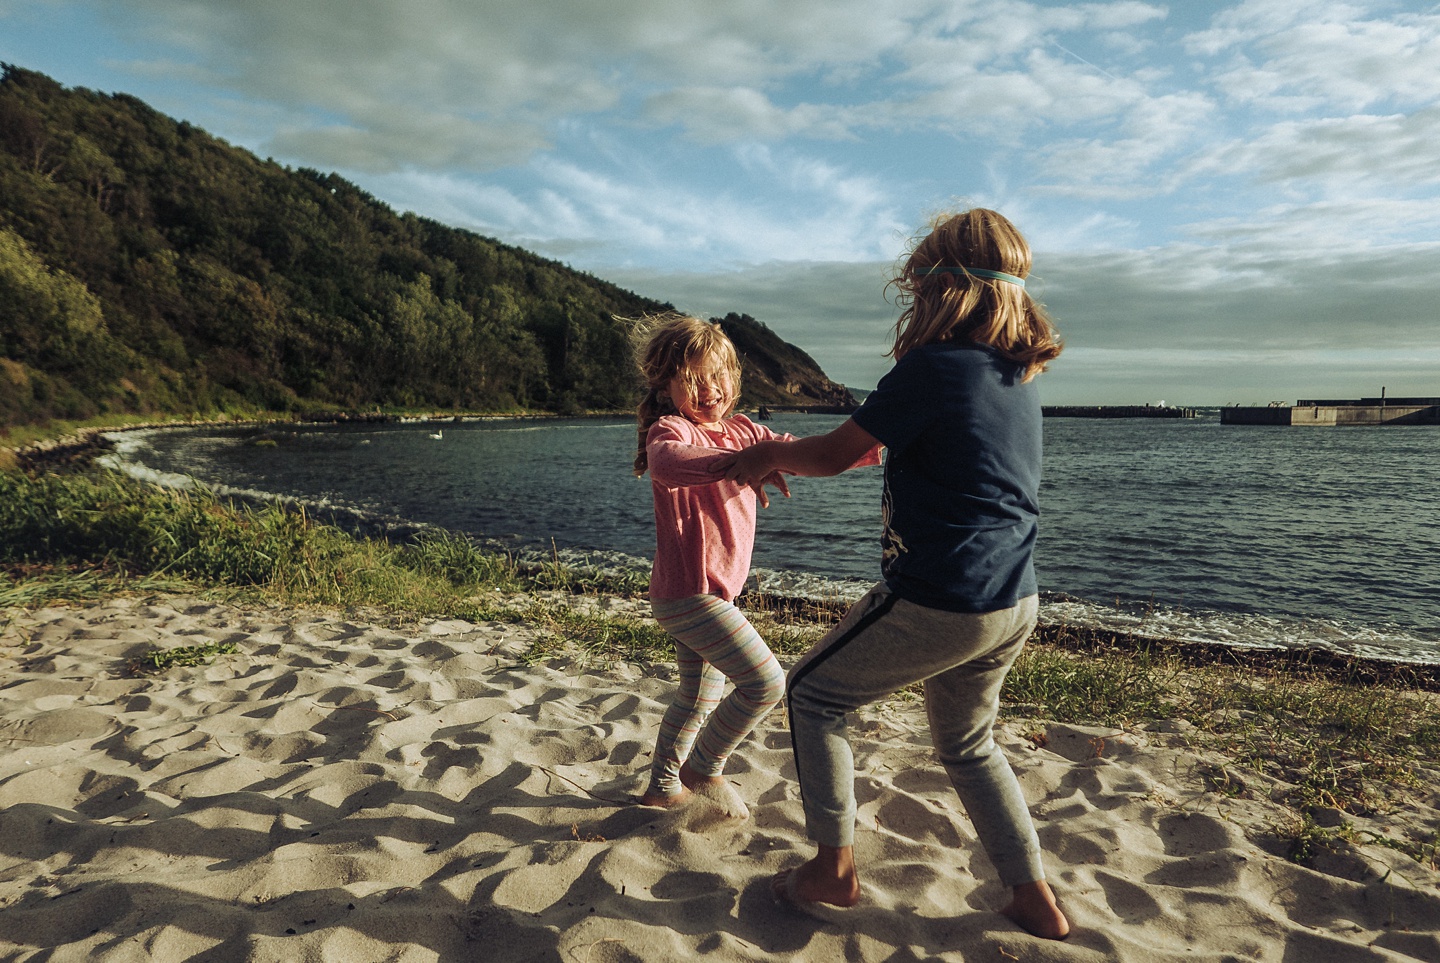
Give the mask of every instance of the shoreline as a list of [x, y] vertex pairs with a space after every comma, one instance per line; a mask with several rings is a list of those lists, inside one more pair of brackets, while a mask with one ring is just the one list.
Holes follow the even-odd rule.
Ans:
[[[749, 821], [728, 820], [701, 801], [673, 812], [633, 806], [674, 677], [674, 664], [600, 659], [569, 644], [536, 657], [530, 647], [547, 630], [532, 622], [479, 622], [158, 595], [4, 611], [0, 629], [0, 908], [0, 939], [26, 956], [127, 960], [453, 959], [483, 956], [490, 962], [816, 959], [878, 963], [901, 956], [1137, 963], [1202, 958], [1440, 960], [1440, 794], [1434, 790], [1383, 814], [1361, 816], [1314, 804], [1298, 829], [1281, 779], [1247, 769], [1205, 744], [1184, 718], [1105, 726], [1056, 723], [1032, 712], [1002, 720], [996, 734], [1016, 770], [1042, 840], [1046, 870], [1077, 932], [1063, 945], [1031, 939], [995, 911], [1007, 899], [931, 751], [922, 707], [904, 694], [860, 713], [854, 726], [859, 812], [857, 848], [867, 870], [862, 906], [828, 923], [772, 905], [765, 880], [808, 855], [783, 712], [772, 713], [733, 757], [726, 773], [753, 809]], [[192, 646], [203, 641], [236, 646], [208, 664], [131, 677], [123, 665], [145, 649]], [[629, 612], [635, 601], [587, 595], [597, 612]], [[1285, 855], [1309, 846], [1304, 865]]]
[[[1418, 686], [1433, 690], [1440, 682], [1440, 652], [1430, 652], [1425, 637], [1400, 638], [1406, 650], [1351, 653], [1323, 636], [1291, 645], [1288, 638], [1269, 638], [1258, 644], [1206, 638], [1185, 638], [1183, 626], [1156, 626], [1161, 631], [1133, 631], [1134, 618], [1093, 619], [1085, 612], [1063, 614], [1045, 625], [1058, 636], [1072, 635], [1127, 639], [1135, 649], [1156, 648], [1180, 653], [1198, 664], [1218, 659], [1260, 666], [1280, 664], [1323, 668], [1333, 677], [1383, 678], [1410, 670]], [[134, 431], [204, 429], [264, 430], [268, 425], [305, 426], [354, 423], [424, 424], [461, 421], [516, 420], [570, 417], [529, 413], [353, 416], [341, 413], [322, 420], [215, 421], [152, 423], [86, 429], [83, 433], [24, 449], [27, 470], [79, 468], [116, 448], [106, 434]], [[216, 492], [253, 507], [272, 505], [304, 506], [305, 513], [360, 536], [404, 542], [434, 527], [402, 518], [295, 499], [269, 493], [239, 490], [218, 486]], [[476, 543], [494, 551], [512, 555], [526, 552], [518, 541], [479, 538]], [[769, 605], [812, 605], [797, 587], [797, 598], [776, 594], [773, 589], [762, 592]], [[1093, 605], [1062, 592], [1042, 592], [1042, 601]], [[613, 413], [590, 413], [589, 418], [608, 419], [624, 417]], [[1287, 617], [1303, 630], [1306, 618]], [[1181, 631], [1167, 634], [1165, 628], [1177, 628]], [[547, 564], [549, 558], [533, 562], [537, 565]], [[1355, 637], [1363, 648], [1363, 634]]]
[[8, 453], [18, 468], [28, 471], [82, 465], [114, 447], [104, 436], [108, 434], [145, 430], [200, 428], [260, 428], [275, 425], [382, 424], [430, 424], [485, 420], [571, 418], [615, 418], [632, 416], [634, 412], [586, 412], [568, 415], [546, 412], [455, 413], [405, 414], [378, 412], [336, 412], [288, 416], [276, 413], [274, 417], [232, 418], [224, 417], [140, 422], [80, 428], [15, 446], [0, 445], [0, 452]]

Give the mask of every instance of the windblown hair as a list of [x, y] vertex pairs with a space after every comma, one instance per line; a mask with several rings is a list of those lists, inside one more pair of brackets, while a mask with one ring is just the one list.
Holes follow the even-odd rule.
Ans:
[[634, 463], [634, 474], [641, 477], [648, 468], [646, 440], [650, 427], [664, 415], [680, 412], [669, 392], [670, 381], [678, 374], [684, 375], [691, 399], [698, 397], [696, 372], [716, 363], [729, 374], [732, 396], [729, 400], [732, 409], [740, 390], [740, 362], [733, 344], [718, 323], [673, 313], [644, 317], [630, 323], [637, 364], [647, 390], [637, 408], [638, 445]]
[[920, 269], [935, 267], [981, 268], [1026, 278], [1032, 267], [1031, 249], [1015, 225], [993, 210], [979, 208], [955, 214], [943, 214], [932, 220], [929, 232], [917, 238], [911, 251], [890, 283], [898, 290], [897, 302], [904, 307], [895, 327], [895, 341], [889, 354], [897, 360], [915, 347], [939, 341], [967, 341], [989, 346], [1024, 368], [1023, 381], [1030, 381], [1060, 354], [1063, 346], [1047, 313], [1024, 288], [1009, 282], [967, 274], [917, 274]]

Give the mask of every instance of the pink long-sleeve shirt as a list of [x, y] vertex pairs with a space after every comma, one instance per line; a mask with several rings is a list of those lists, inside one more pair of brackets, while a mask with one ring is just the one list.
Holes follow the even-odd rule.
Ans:
[[712, 593], [730, 602], [740, 593], [749, 571], [755, 532], [757, 497], [751, 487], [726, 480], [716, 465], [728, 457], [726, 452], [736, 451], [767, 439], [793, 440], [793, 435], [779, 435], [738, 413], [722, 421], [720, 431], [711, 431], [677, 415], [664, 416], [648, 430], [646, 450], [654, 500], [656, 551], [650, 583], [650, 598], [671, 599]]
[[[673, 599], [711, 593], [731, 602], [741, 591], [749, 571], [755, 532], [757, 496], [751, 487], [726, 480], [716, 466], [732, 452], [766, 440], [794, 441], [794, 435], [778, 434], [738, 413], [722, 421], [720, 431], [710, 431], [677, 414], [660, 418], [647, 432], [646, 451], [653, 492], [656, 529], [656, 551], [650, 586], [651, 599]], [[880, 464], [880, 449], [878, 445], [852, 467]]]

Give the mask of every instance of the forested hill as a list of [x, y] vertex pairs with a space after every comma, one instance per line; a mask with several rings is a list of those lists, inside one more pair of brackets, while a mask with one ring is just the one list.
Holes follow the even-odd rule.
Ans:
[[[244, 413], [256, 411], [369, 410], [377, 406], [481, 411], [630, 409], [636, 382], [625, 333], [614, 317], [634, 317], [670, 307], [515, 247], [391, 208], [334, 174], [289, 169], [229, 145], [130, 96], [66, 88], [42, 74], [4, 65], [0, 85], [0, 426], [116, 413]], [[745, 402], [845, 404], [849, 392], [828, 380], [808, 356], [747, 316], [730, 315], [722, 322], [745, 356]]]

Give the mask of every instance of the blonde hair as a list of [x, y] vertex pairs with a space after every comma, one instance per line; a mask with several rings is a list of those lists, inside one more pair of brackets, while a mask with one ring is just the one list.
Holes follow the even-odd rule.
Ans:
[[891, 284], [898, 290], [896, 301], [904, 307], [895, 327], [895, 341], [889, 354], [898, 360], [915, 347], [938, 341], [968, 341], [989, 346], [1024, 368], [1023, 380], [1028, 382], [1060, 354], [1063, 346], [1049, 316], [1021, 285], [967, 273], [919, 273], [930, 268], [973, 268], [1025, 278], [1031, 270], [1031, 249], [1012, 222], [993, 210], [978, 208], [959, 213], [938, 215], [931, 222], [929, 232], [917, 238]]
[[726, 411], [732, 409], [740, 390], [740, 362], [733, 344], [718, 323], [675, 313], [668, 313], [629, 321], [638, 368], [647, 390], [637, 408], [638, 445], [634, 463], [634, 474], [641, 477], [647, 469], [646, 439], [650, 427], [664, 415], [676, 414], [679, 410], [669, 392], [670, 381], [678, 374], [683, 375], [692, 399], [698, 396], [698, 370], [715, 361], [729, 376], [732, 394]]

